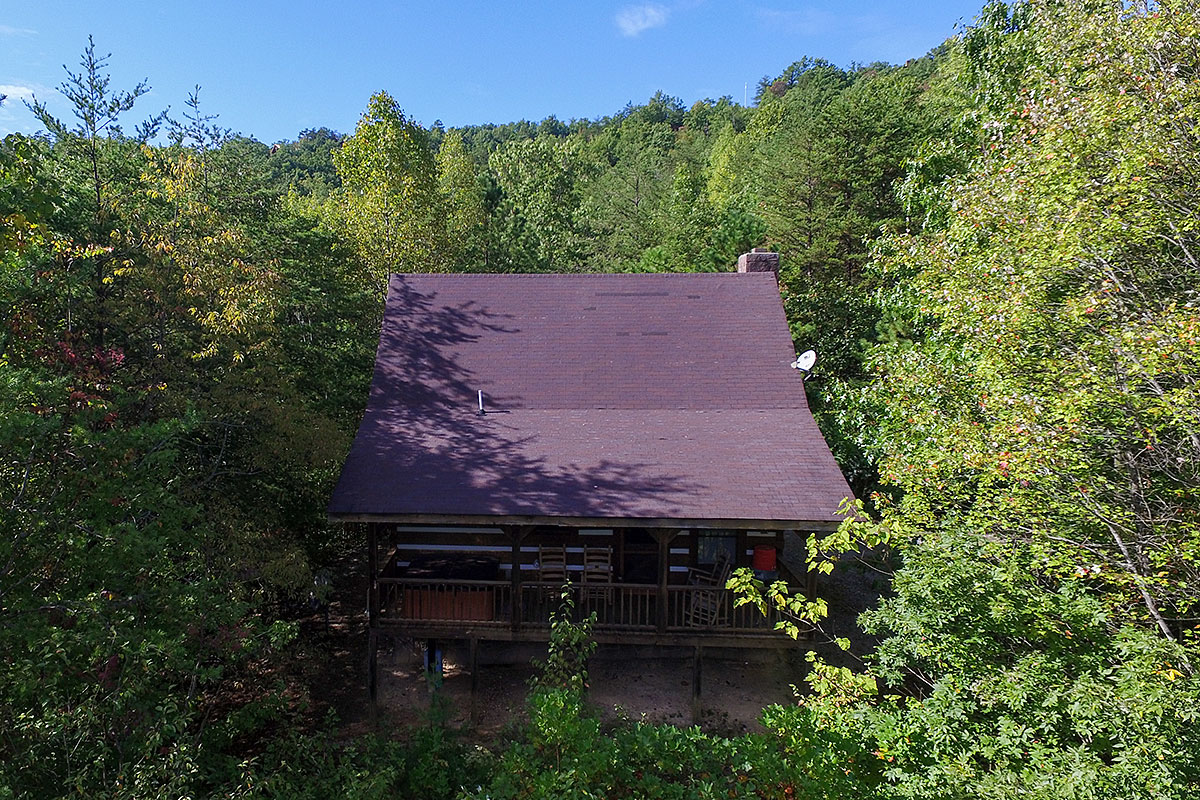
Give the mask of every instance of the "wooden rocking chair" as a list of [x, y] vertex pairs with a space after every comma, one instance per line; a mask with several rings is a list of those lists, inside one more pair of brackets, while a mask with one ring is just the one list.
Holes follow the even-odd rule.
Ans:
[[562, 545], [556, 546], [543, 546], [538, 547], [538, 582], [553, 584], [549, 587], [544, 587], [551, 596], [557, 597], [563, 585], [569, 582], [566, 547]]
[[583, 567], [581, 577], [583, 586], [582, 591], [582, 598], [611, 602], [613, 597], [612, 576], [612, 546], [596, 547], [584, 547], [583, 553]]
[[718, 554], [715, 562], [710, 570], [689, 569], [689, 583], [697, 588], [690, 591], [691, 599], [685, 613], [685, 624], [694, 627], [710, 627], [725, 624], [727, 607], [726, 598], [727, 591], [725, 587], [732, 569], [732, 563], [728, 554], [722, 551]]

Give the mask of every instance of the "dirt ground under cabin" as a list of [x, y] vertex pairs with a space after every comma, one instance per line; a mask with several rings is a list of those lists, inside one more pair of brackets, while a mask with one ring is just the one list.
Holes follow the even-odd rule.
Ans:
[[[504, 739], [526, 716], [525, 698], [534, 669], [530, 659], [545, 656], [545, 645], [480, 642], [476, 691], [472, 701], [468, 645], [464, 642], [444, 643], [444, 680], [435, 693], [425, 675], [422, 642], [387, 636], [381, 638], [378, 662], [378, 699], [373, 709], [366, 690], [367, 632], [363, 601], [366, 595], [366, 574], [335, 582], [328, 623], [318, 614], [302, 622], [302, 665], [316, 717], [334, 710], [344, 735], [350, 737], [376, 729], [402, 736], [406, 729], [437, 721], [481, 743]], [[873, 644], [853, 625], [858, 614], [876, 602], [881, 584], [878, 575], [849, 559], [833, 575], [819, 579], [818, 592], [830, 602], [831, 616], [813, 641], [802, 641], [780, 649], [703, 649], [699, 716], [694, 715], [692, 701], [693, 649], [601, 644], [589, 666], [589, 701], [605, 721], [642, 720], [685, 726], [695, 724], [712, 734], [733, 735], [760, 728], [758, 715], [767, 704], [794, 702], [794, 686], [803, 684], [806, 651], [815, 650], [829, 661], [851, 665]], [[840, 635], [852, 639], [851, 653], [843, 653], [828, 641]], [[803, 554], [803, 544], [797, 539], [786, 549]], [[803, 564], [789, 564], [799, 573]]]

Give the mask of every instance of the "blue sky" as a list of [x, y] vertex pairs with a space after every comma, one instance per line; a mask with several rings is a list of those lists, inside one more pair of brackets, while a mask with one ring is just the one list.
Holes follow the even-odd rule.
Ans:
[[474, 2], [416, 3], [345, 0], [341, 2], [189, 0], [126, 1], [0, 0], [0, 91], [10, 96], [0, 111], [0, 134], [39, 129], [20, 101], [34, 93], [62, 117], [70, 114], [55, 90], [65, 77], [64, 64], [74, 71], [90, 33], [99, 53], [113, 53], [109, 65], [114, 88], [129, 88], [146, 78], [152, 88], [129, 117], [126, 127], [168, 106], [179, 115], [193, 85], [201, 85], [201, 110], [220, 114], [220, 124], [267, 142], [293, 138], [304, 128], [325, 126], [351, 132], [370, 95], [382, 89], [391, 93], [410, 116], [427, 126], [440, 119], [447, 126], [526, 119], [599, 117], [617, 112], [629, 102], [642, 103], [660, 89], [687, 102], [729, 95], [740, 101], [764, 74], [774, 75], [807, 54], [840, 64], [901, 61], [922, 55], [974, 18], [983, 0], [884, 2], [817, 0], [811, 2], [684, 0], [653, 2]]

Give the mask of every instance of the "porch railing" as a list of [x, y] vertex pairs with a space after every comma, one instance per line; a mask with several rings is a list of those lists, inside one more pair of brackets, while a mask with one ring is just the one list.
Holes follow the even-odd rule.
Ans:
[[[559, 608], [562, 585], [543, 582], [525, 582], [515, 591], [510, 581], [451, 580], [380, 577], [377, 581], [379, 621], [418, 627], [423, 624], [458, 624], [475, 628], [548, 629], [551, 615]], [[710, 586], [668, 585], [665, 613], [660, 612], [660, 587], [655, 584], [605, 583], [573, 583], [570, 587], [578, 620], [594, 612], [597, 618], [595, 629], [600, 632], [661, 632], [768, 633], [779, 619], [777, 612], [765, 617], [752, 606], [735, 607], [733, 592]]]

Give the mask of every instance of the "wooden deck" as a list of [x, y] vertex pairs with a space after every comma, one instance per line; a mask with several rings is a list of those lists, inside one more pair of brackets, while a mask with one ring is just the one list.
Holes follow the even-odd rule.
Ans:
[[[693, 701], [698, 701], [704, 648], [784, 649], [796, 646], [792, 639], [775, 628], [782, 616], [773, 611], [765, 617], [755, 606], [737, 606], [734, 594], [723, 586], [730, 566], [750, 566], [759, 548], [782, 550], [782, 531], [653, 529], [637, 527], [580, 529], [558, 526], [438, 527], [367, 524], [368, 570], [372, 577], [368, 599], [368, 689], [374, 700], [378, 676], [376, 654], [381, 636], [423, 640], [431, 664], [439, 664], [444, 640], [468, 642], [473, 687], [481, 642], [547, 642], [551, 636], [551, 618], [560, 607], [564, 576], [571, 591], [576, 622], [595, 615], [590, 637], [598, 643], [691, 648], [693, 665]], [[778, 575], [796, 594], [812, 592], [778, 563]]]
[[[603, 643], [636, 643], [674, 645], [785, 647], [793, 642], [774, 628], [779, 615], [764, 616], [753, 606], [736, 607], [732, 591], [705, 586], [610, 583], [572, 583], [571, 587], [577, 621], [596, 614], [592, 637]], [[562, 586], [545, 582], [525, 582], [516, 587], [509, 581], [482, 581], [380, 577], [378, 583], [377, 627], [415, 638], [445, 638], [513, 641], [547, 641], [551, 616], [559, 606]], [[666, 603], [660, 602], [665, 588]]]
[[[779, 648], [794, 646], [793, 640], [775, 628], [781, 618], [776, 611], [766, 617], [754, 606], [736, 606], [734, 595], [711, 573], [720, 554], [725, 554], [734, 567], [749, 566], [757, 546], [782, 550], [783, 538], [779, 531], [713, 530], [653, 530], [637, 528], [580, 529], [559, 527], [430, 528], [367, 524], [368, 568], [373, 576], [368, 611], [370, 629], [380, 634], [430, 640], [507, 641], [543, 642], [549, 639], [550, 619], [559, 606], [563, 575], [569, 578], [577, 621], [596, 614], [591, 636], [599, 643], [732, 647]], [[801, 594], [809, 590], [779, 562], [777, 575]]]

